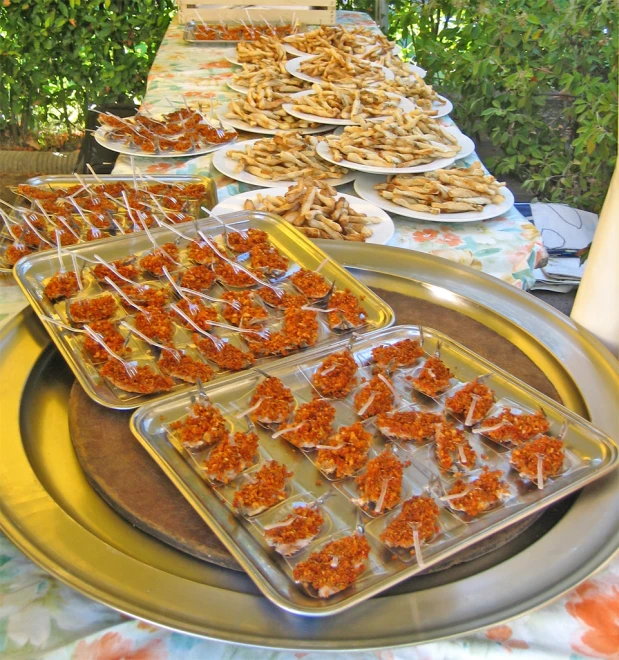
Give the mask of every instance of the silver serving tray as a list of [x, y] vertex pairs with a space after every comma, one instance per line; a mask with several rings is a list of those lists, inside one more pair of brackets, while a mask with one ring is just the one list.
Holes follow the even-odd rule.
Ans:
[[[192, 455], [181, 449], [169, 424], [185, 416], [197, 392], [185, 392], [144, 406], [133, 415], [131, 425], [133, 433], [259, 587], [263, 594], [279, 607], [299, 615], [322, 617], [337, 614], [407, 579], [428, 567], [536, 512], [608, 473], [617, 465], [618, 449], [609, 437], [578, 416], [437, 331], [424, 328], [424, 350], [432, 355], [441, 341], [441, 358], [462, 383], [488, 373], [487, 383], [499, 400], [510, 399], [529, 409], [542, 409], [551, 423], [550, 434], [559, 435], [563, 422], [567, 422], [565, 473], [546, 482], [542, 491], [510, 469], [505, 448], [479, 436], [471, 440], [478, 453], [477, 475], [482, 464], [502, 471], [511, 493], [503, 505], [472, 519], [440, 502], [439, 533], [423, 550], [425, 567], [400, 552], [391, 550], [381, 543], [378, 536], [399, 509], [373, 518], [364, 515], [366, 536], [372, 547], [369, 567], [353, 586], [325, 600], [313, 597], [292, 581], [292, 567], [336, 533], [354, 534], [359, 517], [352, 499], [357, 491], [352, 477], [331, 482], [314, 467], [312, 451], [302, 452], [281, 439], [271, 439], [271, 432], [258, 428], [263, 461], [272, 459], [286, 465], [293, 473], [288, 501], [250, 519], [239, 515], [230, 504], [234, 490], [246, 483], [242, 474], [230, 486], [209, 485], [198, 463], [205, 457]], [[277, 511], [299, 497], [311, 501], [333, 488], [338, 492], [323, 505], [328, 525], [310, 547], [287, 561], [270, 549], [262, 537], [261, 527], [278, 519]], [[457, 477], [438, 470], [431, 445], [412, 447], [400, 445], [395, 451], [402, 462], [411, 461], [412, 465], [404, 470], [403, 500], [426, 491], [437, 498], [446, 493]], [[307, 378], [328, 355], [346, 346], [346, 341], [268, 366], [268, 374], [280, 378], [299, 402], [312, 400], [314, 394]], [[263, 376], [253, 370], [204, 388], [210, 400], [222, 410], [233, 430], [247, 430], [247, 426], [236, 418], [237, 410], [246, 408], [255, 387]], [[371, 365], [371, 348], [409, 338], [419, 339], [419, 327], [399, 326], [373, 332], [353, 343], [352, 350], [358, 365]], [[359, 421], [349, 398], [334, 403], [337, 410], [335, 428]], [[388, 445], [375, 429], [371, 455], [376, 455]], [[424, 406], [408, 390], [402, 397], [404, 403], [420, 409]], [[404, 376], [414, 370], [398, 370], [393, 380], [404, 393]], [[443, 409], [437, 402], [425, 401], [438, 410]]]
[[[183, 31], [183, 40], [188, 43], [205, 46], [213, 44], [214, 45], [218, 45], [235, 44], [243, 40], [205, 40], [196, 38], [195, 31], [198, 24], [197, 22], [192, 20], [187, 23]], [[303, 25], [298, 25], [298, 32], [303, 32], [307, 27]]]
[[[80, 336], [45, 322], [52, 338], [89, 396], [99, 404], [116, 409], [132, 409], [156, 398], [161, 398], [161, 394], [148, 395], [127, 393], [109, 384], [100, 377], [96, 366], [83, 351]], [[259, 212], [243, 212], [227, 216], [227, 223], [234, 228], [243, 229], [251, 227], [265, 230], [269, 235], [271, 243], [291, 260], [291, 265], [314, 269], [328, 257], [324, 252], [290, 225], [276, 216]], [[14, 270], [16, 280], [39, 317], [48, 316], [67, 323], [65, 300], [54, 304], [43, 294], [44, 282], [59, 270], [57, 253], [48, 251], [30, 256], [19, 261]], [[391, 308], [334, 261], [328, 260], [321, 273], [339, 289], [348, 289], [358, 297], [363, 297], [363, 305], [367, 313], [367, 324], [358, 330], [360, 334], [391, 325], [394, 319]], [[146, 233], [141, 232], [65, 249], [63, 262], [67, 270], [74, 269], [69, 255], [75, 255], [87, 268], [90, 264], [86, 260], [98, 255], [109, 262], [134, 254], [140, 254], [152, 250], [152, 245]], [[131, 359], [154, 367], [156, 355], [146, 343], [132, 338]], [[176, 324], [174, 340], [176, 345], [194, 350], [190, 332]], [[160, 228], [149, 232], [159, 245], [179, 239], [174, 230]], [[221, 225], [211, 220], [199, 220], [197, 228], [213, 237], [221, 236]], [[321, 321], [318, 346], [339, 341], [341, 336], [330, 331]], [[84, 276], [85, 292], [89, 297], [110, 289]], [[242, 347], [239, 332], [215, 328], [213, 334], [229, 339], [231, 344]], [[131, 309], [112, 291], [122, 308], [114, 320], [131, 319]], [[178, 229], [189, 238], [196, 235], [196, 223], [186, 223]], [[266, 364], [278, 359], [293, 360], [295, 355], [286, 358], [268, 357], [257, 359], [256, 365]], [[212, 297], [219, 297], [223, 290], [219, 284], [208, 291]], [[171, 391], [188, 390], [188, 384], [178, 382]], [[143, 276], [139, 281], [157, 282], [157, 277]], [[229, 372], [216, 369], [216, 378], [228, 376]], [[268, 323], [277, 324], [278, 316], [273, 312]], [[186, 239], [180, 239], [180, 247], [188, 243]]]
[[[217, 189], [212, 179], [204, 176], [190, 175], [168, 175], [162, 174], [151, 183], [177, 183], [200, 184], [204, 185], [206, 189], [204, 197], [192, 204], [190, 212], [197, 215], [201, 206], [211, 209], [217, 204]], [[66, 187], [74, 185], [79, 185], [79, 181], [73, 175], [43, 175], [30, 178], [25, 183], [29, 185], [53, 189]], [[134, 178], [130, 175], [81, 175], [80, 179], [88, 184], [124, 182], [134, 186]], [[0, 273], [10, 273], [13, 269], [8, 267], [1, 256], [5, 248], [12, 244], [14, 240], [4, 223], [0, 220], [0, 269]], [[89, 243], [84, 238], [86, 227], [80, 236], [80, 244]], [[9, 215], [15, 215], [12, 210]]]

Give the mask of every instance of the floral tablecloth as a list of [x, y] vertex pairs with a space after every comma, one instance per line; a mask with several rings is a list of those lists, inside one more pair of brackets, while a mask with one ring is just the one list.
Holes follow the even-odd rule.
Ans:
[[[480, 633], [452, 640], [395, 650], [340, 654], [260, 651], [179, 634], [132, 619], [83, 596], [63, 584], [29, 561], [7, 538], [0, 534], [0, 658], [45, 658], [49, 660], [246, 660], [257, 658], [277, 660], [447, 660], [520, 658], [530, 660], [609, 658], [619, 660], [619, 559], [615, 559], [608, 567], [564, 597], [538, 611]], [[532, 269], [545, 257], [539, 233], [513, 210], [505, 218], [459, 227], [395, 219], [397, 231], [392, 244], [430, 252], [471, 264], [523, 288], [533, 283]], [[165, 112], [167, 101], [183, 93], [189, 98], [222, 100], [227, 95], [221, 86], [230, 73], [230, 66], [222, 57], [224, 49], [204, 50], [183, 45], [179, 26], [171, 25], [151, 72], [147, 102]], [[26, 304], [10, 279], [0, 279], [0, 327]], [[151, 172], [210, 171], [210, 157], [201, 157], [179, 165], [178, 161], [147, 161], [138, 164]], [[222, 196], [238, 193], [237, 184], [214, 173]], [[341, 22], [371, 23], [364, 15], [339, 12]]]
[[[525, 220], [517, 210], [513, 209], [497, 219], [471, 223], [440, 223], [419, 221], [393, 215], [396, 231], [389, 245], [431, 253], [484, 271], [520, 288], [529, 289], [535, 282], [534, 269], [543, 264], [547, 257], [540, 234], [533, 224]], [[173, 22], [165, 36], [149, 75], [147, 92], [144, 103], [150, 112], [170, 112], [174, 103], [178, 106], [184, 96], [189, 104], [201, 103], [204, 108], [209, 108], [211, 103], [215, 106], [238, 94], [227, 87], [226, 82], [232, 75], [233, 67], [225, 58], [235, 53], [235, 46], [192, 45], [183, 42], [181, 26]], [[212, 155], [188, 159], [134, 159], [136, 168], [152, 174], [163, 173], [199, 173], [213, 177], [217, 185], [220, 199], [254, 188], [234, 181], [220, 174], [211, 164]], [[365, 14], [339, 11], [338, 22], [359, 24], [376, 28], [375, 23]], [[117, 162], [114, 173], [131, 173], [130, 157], [122, 156]], [[479, 158], [474, 154], [458, 163], [467, 166]], [[343, 192], [355, 194], [350, 185], [339, 189]], [[259, 137], [252, 133], [251, 138]]]

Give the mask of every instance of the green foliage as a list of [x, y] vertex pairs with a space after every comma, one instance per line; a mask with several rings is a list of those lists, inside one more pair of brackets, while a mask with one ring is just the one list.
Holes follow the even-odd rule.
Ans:
[[407, 47], [405, 52], [428, 70], [427, 80], [455, 102], [454, 119], [465, 132], [476, 137], [487, 136], [505, 155], [487, 163], [495, 175], [516, 174], [539, 199], [562, 202], [599, 212], [611, 178], [617, 153], [617, 10], [614, 0], [397, 0], [391, 6], [391, 36]]
[[8, 134], [17, 145], [51, 124], [62, 124], [68, 133], [82, 126], [85, 110], [92, 104], [127, 100], [143, 94], [148, 71], [175, 6], [174, 0], [4, 0], [0, 7], [0, 133]]

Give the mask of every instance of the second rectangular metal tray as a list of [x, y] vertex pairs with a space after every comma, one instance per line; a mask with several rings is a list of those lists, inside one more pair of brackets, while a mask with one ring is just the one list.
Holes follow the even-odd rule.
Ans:
[[[301, 615], [320, 617], [337, 614], [411, 577], [423, 570], [559, 500], [612, 470], [617, 464], [617, 447], [612, 440], [583, 419], [437, 331], [424, 328], [422, 345], [428, 357], [441, 345], [441, 358], [454, 374], [453, 387], [483, 375], [500, 405], [518, 406], [532, 411], [541, 410], [550, 424], [549, 435], [560, 436], [565, 427], [565, 466], [557, 476], [546, 480], [541, 490], [535, 482], [522, 479], [509, 463], [508, 449], [482, 436], [468, 434], [479, 458], [475, 469], [462, 477], [467, 480], [479, 475], [481, 467], [502, 471], [509, 493], [502, 505], [473, 518], [451, 508], [442, 498], [459, 476], [439, 469], [430, 443], [407, 445], [397, 442], [394, 452], [405, 465], [402, 500], [424, 493], [433, 496], [439, 507], [439, 533], [423, 549], [423, 566], [412, 554], [387, 548], [380, 539], [381, 533], [400, 509], [374, 517], [360, 513], [353, 501], [355, 493], [355, 479], [332, 480], [317, 469], [313, 450], [300, 450], [259, 426], [260, 464], [273, 459], [294, 472], [286, 501], [252, 518], [240, 515], [232, 505], [233, 490], [247, 483], [243, 474], [226, 487], [209, 481], [200, 463], [206, 456], [187, 452], [180, 444], [172, 423], [185, 419], [199, 392], [185, 392], [145, 406], [132, 415], [131, 426], [135, 436], [268, 598], [282, 609]], [[292, 577], [293, 566], [328, 541], [356, 531], [360, 514], [371, 549], [369, 567], [352, 586], [326, 600], [307, 593]], [[335, 492], [322, 506], [327, 523], [316, 542], [288, 561], [267, 546], [262, 532], [266, 526], [280, 520], [298, 502], [312, 502], [329, 491]], [[206, 387], [204, 391], [211, 403], [222, 411], [232, 431], [247, 431], [246, 422], [238, 417], [239, 410], [246, 410], [255, 387], [265, 376], [253, 370]], [[345, 341], [267, 367], [268, 375], [279, 378], [291, 391], [298, 405], [316, 396], [308, 379], [325, 358], [348, 345]], [[421, 339], [420, 327], [402, 326], [375, 331], [355, 341], [351, 349], [362, 376], [371, 377], [373, 348], [406, 339]], [[417, 367], [396, 370], [393, 380], [399, 384], [403, 407], [412, 410], [444, 410], [440, 400], [420, 398], [405, 384]], [[335, 429], [359, 421], [350, 395], [344, 400], [330, 401], [336, 409]], [[374, 428], [371, 455], [382, 451], [391, 444]]]

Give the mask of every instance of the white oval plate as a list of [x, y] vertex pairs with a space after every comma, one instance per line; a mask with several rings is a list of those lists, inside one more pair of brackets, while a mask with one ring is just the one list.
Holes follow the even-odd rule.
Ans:
[[249, 90], [249, 88], [248, 87], [244, 87], [235, 83], [228, 81], [226, 81], [226, 85], [232, 90], [242, 94], [247, 94]]
[[[383, 221], [379, 224], [367, 226], [373, 230], [373, 235], [364, 242], [385, 245], [390, 240], [394, 233], [394, 224], [391, 218], [383, 209], [356, 196], [338, 193], [338, 197], [342, 197], [346, 199], [354, 210], [370, 217], [379, 217]], [[218, 215], [242, 211], [246, 200], [255, 200], [258, 194], [267, 194], [271, 196], [284, 196], [288, 190], [289, 186], [283, 186], [259, 190], [255, 190], [232, 196], [219, 203], [211, 210], [211, 214]]]
[[[297, 180], [282, 180], [274, 181], [261, 178], [244, 171], [237, 171], [238, 161], [228, 157], [227, 154], [228, 149], [222, 149], [214, 153], [212, 163], [219, 172], [233, 179], [253, 185], [264, 187], [275, 187], [288, 186], [296, 184]], [[341, 186], [354, 180], [357, 174], [355, 171], [349, 172], [340, 179], [326, 179], [325, 182], [333, 186]], [[234, 143], [234, 150], [245, 150], [247, 146], [253, 144], [259, 140], [250, 140]]]
[[[292, 103], [287, 103], [282, 106], [287, 113], [295, 117], [318, 123], [322, 123], [341, 126], [355, 125], [358, 123], [348, 119], [343, 119], [335, 118], [331, 119], [309, 114], [295, 110]], [[399, 99], [399, 108], [406, 112], [412, 111], [416, 106], [412, 101], [401, 96], [390, 94], [391, 97], [395, 97]], [[305, 91], [296, 93], [291, 95], [291, 98], [298, 98], [317, 94], [312, 90]], [[380, 118], [383, 119], [388, 119], [388, 115]]]
[[[183, 152], [169, 151], [158, 153], [152, 153], [143, 151], [143, 150], [127, 146], [119, 142], [112, 140], [106, 138], [108, 130], [101, 126], [94, 132], [94, 137], [98, 144], [117, 153], [139, 157], [157, 158], [161, 159], [166, 158], [182, 157], [189, 158], [213, 152], [219, 149], [223, 146], [229, 146], [236, 143], [236, 140], [230, 142], [223, 145], [221, 144], [211, 145], [200, 148], [195, 148], [189, 152]], [[233, 125], [225, 123], [230, 127]]]
[[[461, 154], [454, 158], [441, 158], [426, 164], [411, 167], [399, 168], [375, 167], [355, 163], [345, 160], [340, 163], [331, 158], [329, 146], [324, 142], [319, 144], [317, 148], [318, 155], [329, 162], [351, 169], [372, 174], [391, 174], [420, 173], [427, 172], [451, 166], [456, 160], [464, 158], [475, 152], [475, 144], [469, 137], [464, 135], [456, 125], [451, 125], [443, 127], [455, 135], [461, 147]], [[343, 128], [339, 128], [333, 133], [338, 136], [343, 132]]]
[[[292, 75], [306, 81], [319, 83], [326, 82], [321, 78], [310, 76], [299, 71], [299, 68], [302, 62], [316, 57], [316, 55], [306, 55], [304, 56], [293, 59], [286, 62], [286, 70]], [[385, 67], [380, 67], [386, 80], [394, 80], [394, 73]], [[371, 87], [372, 83], [368, 83], [368, 86]]]
[[504, 187], [500, 190], [505, 199], [501, 204], [491, 204], [484, 207], [482, 211], [477, 212], [471, 211], [459, 213], [443, 213], [436, 215], [424, 212], [412, 210], [398, 205], [384, 198], [374, 189], [374, 185], [385, 182], [387, 177], [367, 174], [358, 174], [354, 184], [355, 192], [363, 199], [385, 210], [390, 213], [415, 219], [433, 222], [470, 222], [490, 219], [501, 215], [508, 211], [514, 204], [514, 197], [510, 190]]
[[237, 130], [268, 135], [273, 135], [280, 132], [285, 133], [296, 132], [302, 134], [316, 134], [329, 131], [333, 127], [323, 124], [317, 127], [313, 128], [277, 129], [268, 129], [257, 126], [253, 126], [246, 122], [238, 118], [230, 118], [226, 116], [230, 105], [226, 103], [219, 106], [216, 111], [216, 114], [219, 119]]

